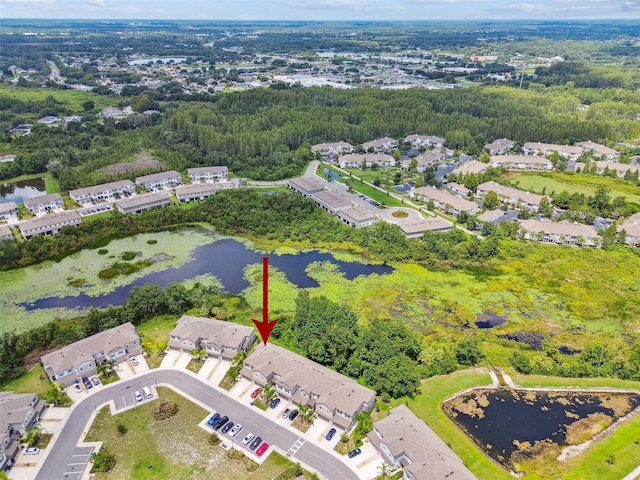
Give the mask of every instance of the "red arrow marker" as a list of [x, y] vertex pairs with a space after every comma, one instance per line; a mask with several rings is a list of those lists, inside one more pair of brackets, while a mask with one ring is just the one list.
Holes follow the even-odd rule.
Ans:
[[264, 256], [263, 261], [263, 316], [262, 321], [252, 319], [261, 336], [265, 346], [272, 331], [279, 319], [275, 319], [271, 321], [268, 320], [268, 258]]

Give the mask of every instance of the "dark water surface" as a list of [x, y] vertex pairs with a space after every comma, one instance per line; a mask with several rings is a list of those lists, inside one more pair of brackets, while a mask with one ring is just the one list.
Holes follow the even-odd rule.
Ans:
[[135, 280], [130, 284], [117, 288], [111, 293], [95, 297], [84, 294], [73, 296], [44, 298], [31, 303], [22, 305], [28, 310], [59, 307], [70, 308], [105, 307], [109, 305], [120, 305], [125, 301], [132, 287], [149, 283], [164, 287], [173, 282], [181, 282], [205, 274], [214, 274], [222, 283], [225, 291], [232, 294], [240, 294], [250, 283], [242, 277], [245, 267], [250, 264], [261, 263], [264, 256], [269, 257], [269, 264], [282, 271], [290, 282], [301, 288], [315, 287], [319, 284], [306, 274], [305, 270], [312, 262], [329, 261], [337, 266], [347, 279], [351, 280], [361, 275], [392, 273], [393, 268], [385, 265], [369, 265], [357, 262], [348, 262], [337, 260], [329, 253], [313, 251], [296, 254], [268, 255], [249, 249], [243, 243], [230, 239], [223, 239], [210, 244], [197, 247], [192, 254], [193, 260], [179, 267], [170, 268], [160, 272], [154, 272]]
[[[615, 419], [617, 415], [606, 400], [618, 396], [628, 403], [627, 413], [640, 405], [640, 396], [636, 394], [616, 393], [562, 392], [528, 391], [508, 389], [488, 390], [481, 389], [470, 392], [445, 403], [444, 409], [448, 416], [469, 435], [483, 451], [500, 463], [508, 467], [510, 457], [518, 448], [514, 441], [534, 443], [548, 439], [560, 446], [566, 445], [567, 426], [594, 413], [603, 413]], [[460, 406], [459, 399], [465, 404]]]
[[23, 203], [25, 199], [40, 196], [46, 194], [46, 192], [43, 178], [33, 178], [35, 179], [24, 180], [15, 182], [0, 184], [0, 203], [6, 203], [12, 201], [16, 203]]

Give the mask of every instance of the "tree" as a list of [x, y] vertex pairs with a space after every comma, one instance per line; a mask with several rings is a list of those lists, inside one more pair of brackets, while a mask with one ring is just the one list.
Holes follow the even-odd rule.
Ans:
[[479, 341], [477, 337], [469, 335], [460, 340], [456, 345], [455, 350], [456, 359], [460, 365], [467, 366], [472, 366], [478, 363], [484, 356], [480, 349]]
[[314, 408], [309, 405], [305, 404], [299, 404], [298, 407], [300, 415], [304, 421], [306, 423], [311, 424], [315, 416], [315, 413]]
[[47, 387], [44, 395], [44, 399], [49, 403], [51, 403], [57, 406], [64, 397], [64, 392], [63, 388], [61, 384], [57, 382], [51, 382]]
[[538, 214], [542, 215], [546, 217], [551, 217], [553, 213], [553, 209], [551, 206], [549, 199], [546, 196], [541, 199], [538, 210]]
[[35, 446], [38, 442], [42, 433], [42, 429], [40, 425], [35, 425], [30, 427], [26, 430], [26, 434], [24, 438], [24, 442], [28, 444], [28, 446]]
[[92, 110], [95, 108], [95, 104], [92, 100], [88, 100], [84, 102], [83, 101], [82, 106], [84, 111], [87, 112]]
[[498, 196], [495, 191], [488, 191], [483, 200], [483, 208], [486, 210], [491, 210], [495, 209], [500, 205], [500, 201]]
[[265, 384], [264, 388], [263, 386], [262, 396], [266, 403], [269, 403], [276, 395], [276, 390], [274, 386], [270, 384]]
[[202, 362], [207, 353], [205, 349], [195, 349], [190, 352], [190, 354], [195, 362], [198, 363]]
[[400, 354], [391, 358], [379, 366], [369, 368], [364, 375], [366, 381], [375, 388], [376, 392], [381, 395], [383, 399], [398, 398], [405, 396], [412, 398], [418, 393], [418, 389], [420, 385], [420, 377], [416, 362], [410, 359], [405, 355]]

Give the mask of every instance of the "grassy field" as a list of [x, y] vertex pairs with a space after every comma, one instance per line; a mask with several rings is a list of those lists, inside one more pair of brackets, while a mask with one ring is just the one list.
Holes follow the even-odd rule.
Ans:
[[[513, 478], [508, 472], [494, 463], [456, 426], [443, 413], [440, 406], [445, 399], [457, 392], [471, 387], [488, 385], [490, 381], [488, 374], [469, 370], [454, 373], [443, 377], [435, 377], [423, 381], [420, 395], [413, 399], [401, 399], [394, 402], [392, 406], [406, 402], [410, 409], [423, 420], [460, 456], [467, 467], [481, 480], [505, 480]], [[580, 480], [621, 479], [640, 463], [640, 418], [636, 416], [623, 424], [611, 435], [596, 443], [581, 454], [563, 463], [553, 460], [536, 463], [535, 470], [530, 470], [521, 478], [534, 480], [551, 479], [571, 479]], [[516, 375], [513, 381], [524, 386], [553, 387], [577, 387], [582, 388], [614, 386], [622, 388], [640, 388], [640, 382], [612, 381], [608, 379], [568, 379], [564, 378]], [[606, 461], [613, 452], [615, 460], [610, 466]]]
[[[172, 418], [163, 422], [156, 422], [151, 414], [156, 401], [145, 404], [112, 417], [108, 408], [101, 409], [86, 437], [86, 441], [104, 441], [104, 446], [117, 456], [117, 466], [107, 474], [96, 474], [96, 480], [107, 479], [139, 480], [143, 479], [194, 480], [217, 478], [228, 480], [257, 480], [270, 479], [294, 465], [281, 456], [271, 453], [265, 462], [254, 472], [248, 474], [241, 462], [226, 459], [224, 450], [219, 446], [212, 446], [207, 442], [208, 434], [197, 426], [209, 412], [190, 402], [168, 388], [159, 387], [158, 392], [162, 401], [173, 401], [179, 405], [179, 412]], [[127, 428], [127, 433], [121, 435], [116, 428], [119, 422]]]
[[9, 97], [23, 101], [27, 101], [44, 102], [47, 97], [51, 96], [61, 103], [63, 107], [74, 113], [81, 113], [84, 111], [82, 104], [86, 101], [90, 100], [94, 102], [96, 108], [101, 109], [110, 106], [116, 105], [119, 101], [117, 97], [99, 95], [89, 92], [84, 92], [76, 90], [62, 90], [46, 88], [23, 88], [12, 86], [0, 85], [0, 97]]
[[14, 391], [17, 393], [35, 393], [39, 395], [43, 395], [49, 384], [48, 378], [41, 364], [39, 364], [24, 375], [14, 380], [3, 386], [2, 391]]
[[559, 193], [565, 190], [569, 193], [582, 193], [588, 195], [593, 195], [598, 186], [604, 186], [611, 190], [610, 194], [612, 198], [619, 196], [623, 197], [629, 202], [640, 205], [640, 195], [638, 187], [632, 185], [621, 180], [596, 175], [574, 174], [567, 174], [559, 172], [549, 172], [531, 173], [513, 173], [507, 174], [506, 178], [515, 186], [519, 188], [529, 190], [536, 193], [541, 193], [546, 188], [545, 193], [550, 194], [554, 192]]

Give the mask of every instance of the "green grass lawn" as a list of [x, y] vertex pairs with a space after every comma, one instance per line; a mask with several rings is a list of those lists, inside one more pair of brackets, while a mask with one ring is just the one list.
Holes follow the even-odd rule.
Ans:
[[164, 350], [169, 339], [169, 334], [175, 327], [177, 323], [177, 317], [172, 315], [162, 315], [148, 320], [137, 326], [136, 329], [140, 336], [143, 346], [148, 347], [151, 353], [146, 359], [150, 368], [157, 368], [160, 364], [162, 360], [160, 353]]
[[565, 190], [569, 193], [582, 193], [588, 195], [593, 195], [598, 186], [604, 186], [610, 189], [610, 194], [612, 198], [619, 196], [624, 197], [628, 202], [635, 203], [640, 205], [640, 195], [638, 187], [632, 185], [624, 181], [597, 175], [575, 174], [566, 174], [559, 172], [553, 172], [527, 173], [508, 174], [508, 178], [509, 182], [521, 189], [526, 189], [540, 194], [546, 187], [545, 194], [551, 194], [552, 192], [559, 193]]
[[[413, 399], [402, 399], [392, 402], [393, 406], [406, 402], [410, 409], [430, 426], [454, 451], [480, 480], [496, 480], [512, 478], [510, 474], [492, 461], [455, 425], [444, 414], [440, 406], [445, 399], [459, 391], [476, 386], [483, 386], [490, 383], [489, 375], [468, 370], [441, 377], [434, 377], [423, 381], [420, 395]], [[620, 479], [640, 464], [640, 418], [636, 416], [623, 424], [611, 435], [597, 442], [580, 455], [571, 459], [563, 464], [554, 460], [536, 463], [536, 470], [527, 472], [522, 478], [539, 480], [546, 479], [571, 479], [580, 480]], [[595, 379], [577, 379], [553, 377], [513, 375], [514, 381], [519, 385], [533, 387], [573, 387], [586, 388], [597, 387], [640, 388], [640, 382], [628, 382], [603, 378]], [[610, 466], [606, 461], [610, 455], [614, 455], [614, 462]]]
[[[116, 455], [117, 463], [116, 468], [107, 474], [96, 474], [95, 479], [121, 479], [132, 480], [149, 479], [194, 480], [198, 479], [255, 480], [272, 479], [295, 464], [272, 452], [263, 464], [255, 472], [247, 473], [241, 462], [227, 459], [223, 447], [210, 445], [207, 440], [209, 435], [197, 425], [209, 412], [190, 402], [168, 388], [159, 387], [158, 392], [162, 401], [173, 401], [179, 405], [179, 412], [172, 418], [163, 422], [156, 422], [153, 418], [153, 408], [157, 401], [147, 403], [112, 417], [108, 408], [101, 409], [86, 437], [86, 441], [104, 441], [103, 445]], [[117, 426], [120, 422], [128, 430], [124, 435], [118, 434]]]
[[50, 383], [42, 365], [39, 364], [24, 375], [2, 386], [2, 391], [14, 391], [17, 393], [35, 393], [42, 396]]
[[62, 90], [46, 88], [22, 88], [14, 86], [0, 85], [0, 97], [9, 97], [23, 101], [29, 101], [44, 102], [48, 96], [52, 96], [65, 107], [75, 113], [82, 113], [84, 110], [82, 105], [85, 101], [90, 100], [94, 102], [95, 108], [99, 109], [115, 105], [118, 101], [117, 97], [98, 95], [94, 93], [75, 90]]

